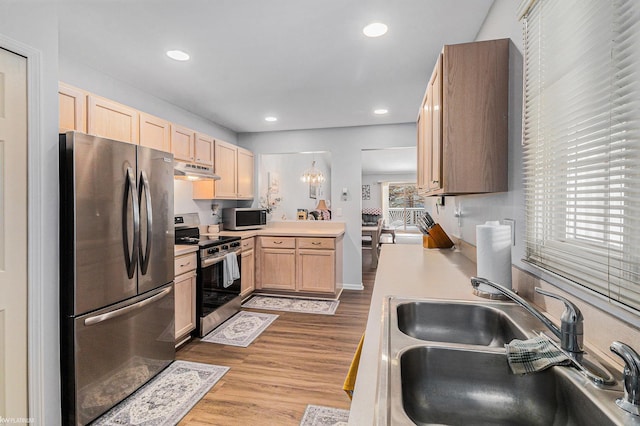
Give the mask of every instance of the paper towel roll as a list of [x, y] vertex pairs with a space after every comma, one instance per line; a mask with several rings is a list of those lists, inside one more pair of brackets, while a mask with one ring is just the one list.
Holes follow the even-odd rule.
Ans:
[[[512, 289], [511, 256], [511, 227], [507, 225], [500, 225], [499, 221], [489, 221], [484, 224], [476, 226], [477, 269], [477, 276], [482, 277], [494, 282], [502, 285], [508, 289]], [[479, 290], [495, 294], [500, 292], [489, 286], [481, 284]]]

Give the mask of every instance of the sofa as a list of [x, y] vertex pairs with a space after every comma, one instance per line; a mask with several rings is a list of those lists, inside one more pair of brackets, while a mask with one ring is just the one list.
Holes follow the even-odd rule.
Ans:
[[362, 226], [377, 226], [378, 221], [382, 216], [382, 209], [378, 208], [362, 208]]

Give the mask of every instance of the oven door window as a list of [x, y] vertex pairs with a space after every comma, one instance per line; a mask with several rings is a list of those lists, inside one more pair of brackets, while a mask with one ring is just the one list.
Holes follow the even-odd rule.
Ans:
[[[205, 316], [239, 295], [241, 290], [241, 279], [237, 279], [229, 286], [225, 288], [223, 284], [223, 271], [224, 263], [221, 258], [220, 261], [209, 266], [202, 268], [198, 280], [198, 308], [200, 316]], [[241, 274], [240, 258], [238, 259], [238, 266]]]

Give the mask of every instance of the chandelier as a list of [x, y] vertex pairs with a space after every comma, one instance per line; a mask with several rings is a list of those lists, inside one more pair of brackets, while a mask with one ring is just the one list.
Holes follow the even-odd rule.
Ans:
[[325, 181], [325, 178], [322, 172], [315, 167], [315, 160], [314, 160], [310, 169], [307, 169], [301, 177], [301, 181], [305, 183], [309, 183], [311, 185], [319, 185]]

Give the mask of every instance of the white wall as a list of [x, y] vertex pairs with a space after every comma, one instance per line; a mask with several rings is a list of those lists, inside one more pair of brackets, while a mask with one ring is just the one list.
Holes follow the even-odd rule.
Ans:
[[[258, 180], [259, 192], [256, 201], [260, 203], [266, 198], [268, 183], [268, 174], [277, 175], [279, 182], [279, 192], [277, 196], [282, 200], [269, 217], [269, 221], [296, 220], [297, 216], [297, 209], [315, 210], [320, 199], [331, 201], [331, 153], [289, 153], [287, 154], [263, 154], [258, 156]], [[326, 180], [318, 188], [316, 200], [309, 197], [309, 184], [301, 182], [300, 178], [305, 171], [310, 168], [314, 159], [316, 163], [315, 168], [322, 172]], [[329, 201], [327, 206], [332, 206]]]
[[382, 186], [381, 182], [403, 182], [416, 183], [416, 173], [411, 174], [362, 174], [362, 185], [370, 185], [370, 200], [362, 200], [362, 208], [382, 208]]
[[[332, 210], [335, 220], [346, 222], [346, 233], [344, 241], [344, 280], [347, 285], [360, 286], [362, 282], [361, 257], [361, 172], [362, 166], [361, 149], [369, 148], [405, 147], [415, 145], [415, 123], [354, 127], [259, 133], [242, 133], [238, 135], [239, 144], [257, 154], [283, 153], [313, 151], [331, 151], [331, 176]], [[341, 199], [341, 190], [344, 186], [348, 189], [347, 201]], [[343, 215], [338, 214], [341, 208]]]
[[[30, 267], [39, 273], [29, 276], [33, 288], [38, 289], [39, 296], [31, 294], [30, 299], [35, 298], [43, 302], [36, 313], [39, 317], [35, 324], [29, 325], [42, 336], [42, 346], [36, 342], [29, 350], [42, 355], [45, 364], [30, 369], [31, 378], [41, 383], [38, 389], [32, 389], [31, 400], [39, 402], [30, 415], [37, 415], [36, 424], [56, 425], [60, 423], [59, 356], [59, 311], [58, 306], [59, 258], [58, 235], [59, 222], [58, 207], [58, 106], [57, 93], [58, 71], [58, 23], [56, 6], [53, 1], [0, 1], [0, 34], [41, 53], [40, 78], [30, 90], [37, 89], [41, 102], [36, 123], [40, 146], [29, 146], [30, 158], [38, 148], [41, 156], [41, 163], [29, 169], [30, 191], [35, 185], [40, 187], [39, 199], [43, 209], [37, 212], [30, 206], [30, 237], [38, 240], [35, 245], [30, 245]], [[41, 254], [35, 263], [33, 252]]]

